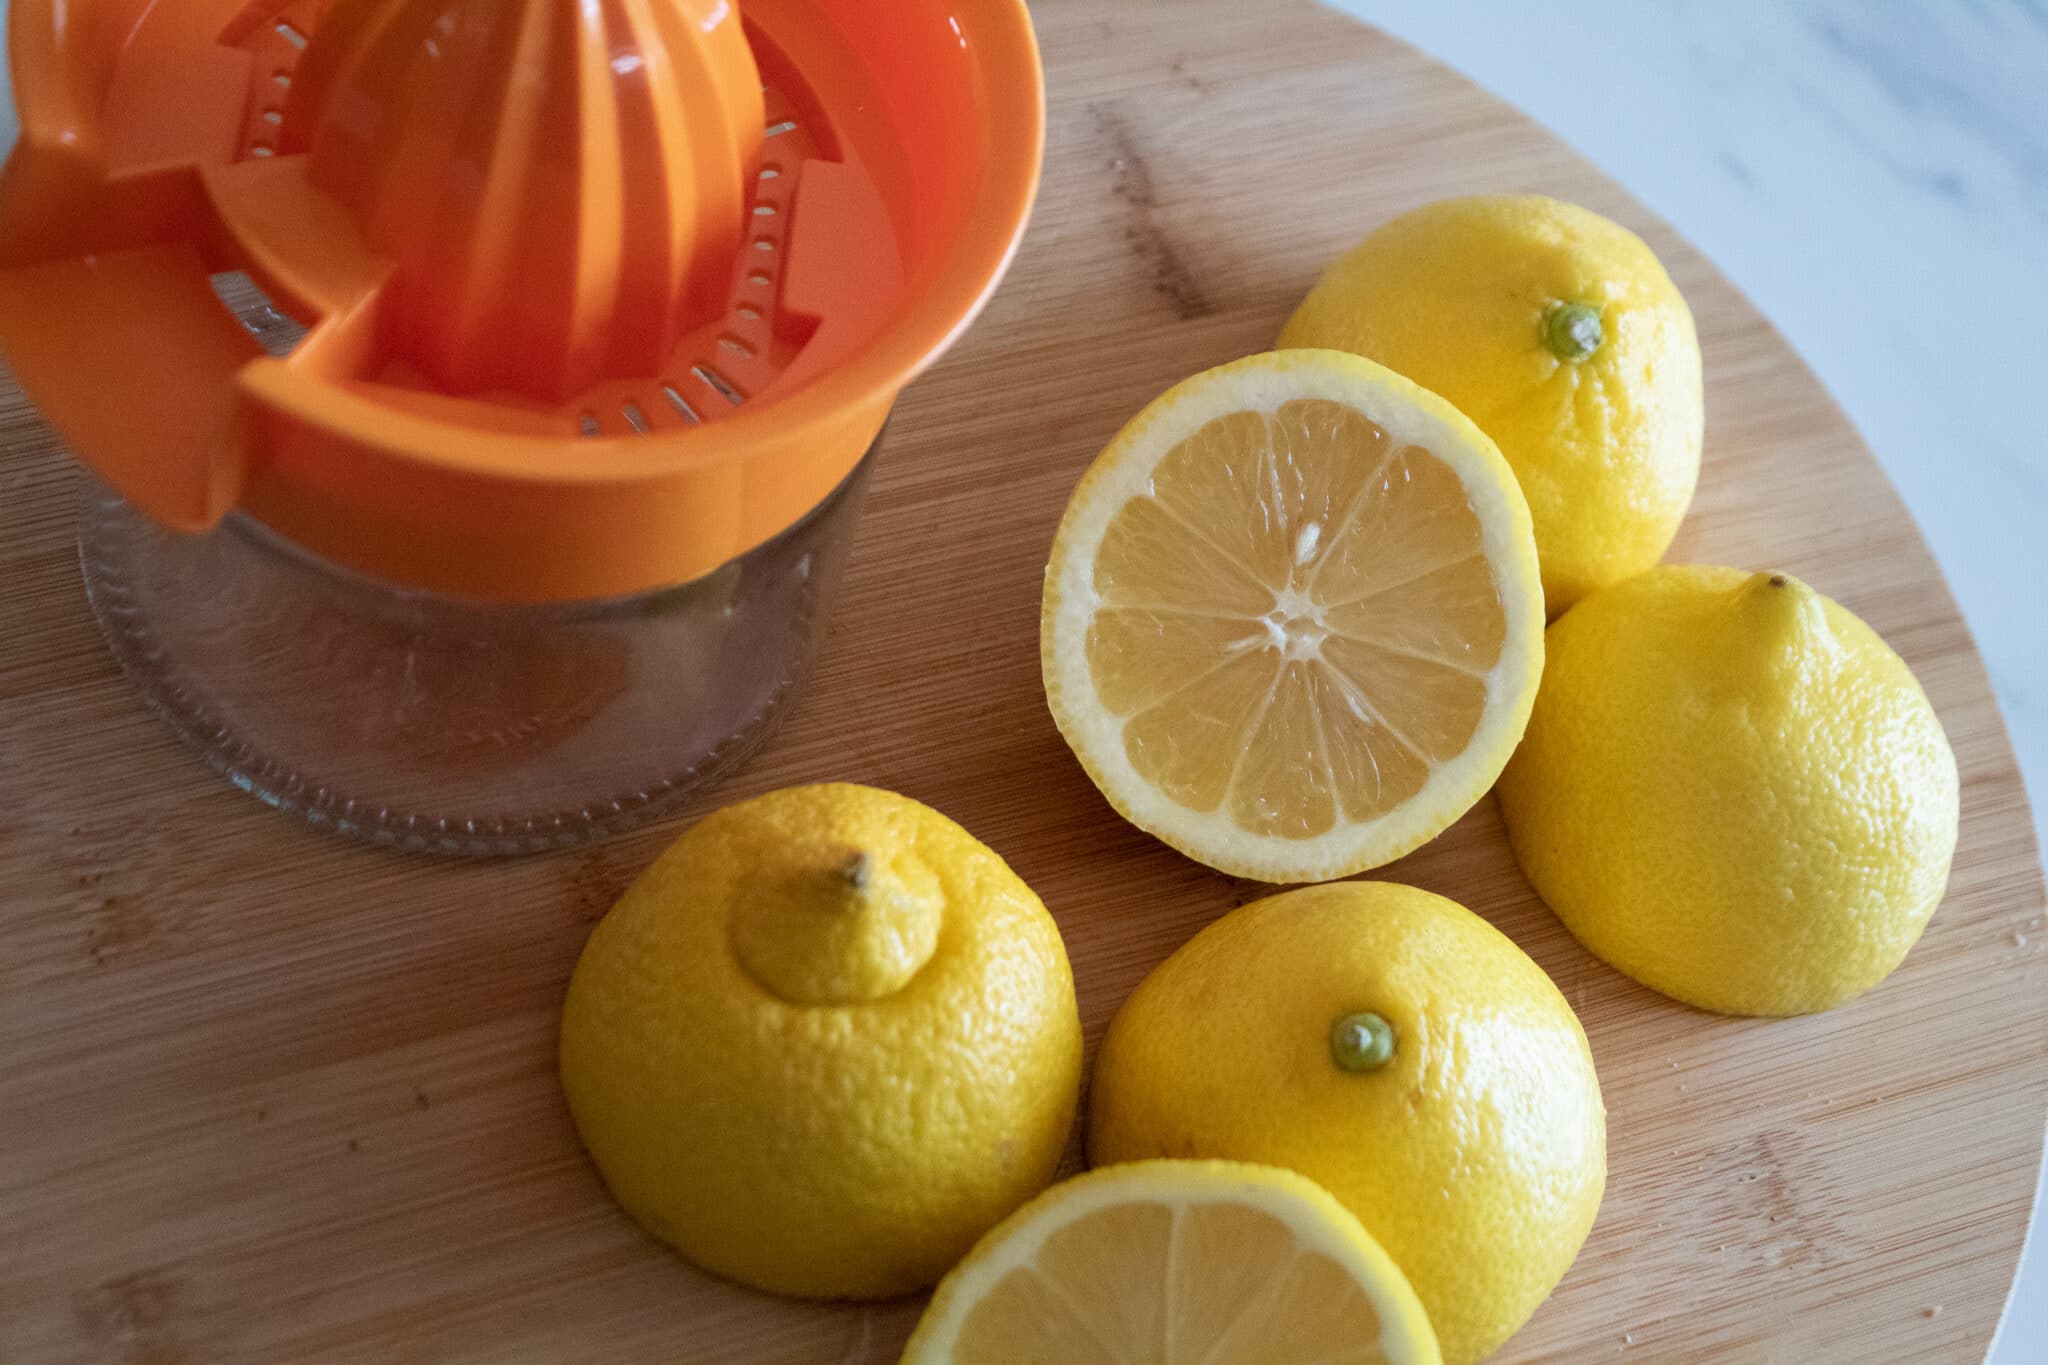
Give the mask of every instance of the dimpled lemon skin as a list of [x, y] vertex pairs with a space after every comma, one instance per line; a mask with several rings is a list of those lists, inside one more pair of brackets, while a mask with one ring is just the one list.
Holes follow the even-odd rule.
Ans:
[[1704, 566], [1666, 566], [1588, 597], [1548, 630], [1549, 663], [1526, 737], [1497, 790], [1515, 855], [1540, 895], [1591, 952], [1645, 985], [1698, 1007], [1730, 1014], [1779, 1016], [1826, 1010], [1871, 989], [1902, 961], [1942, 899], [1958, 832], [1958, 769], [1938, 717], [1903, 661], [1862, 620], [1792, 577]]
[[1040, 901], [995, 853], [945, 817], [905, 797], [855, 785], [785, 789], [719, 811], [688, 831], [652, 865], [596, 928], [575, 971], [563, 1013], [560, 1072], [576, 1125], [607, 1186], [636, 1221], [702, 1267], [763, 1289], [807, 1297], [874, 1297], [932, 1285], [982, 1234], [1049, 1183], [1071, 1125], [1081, 1077], [1081, 1036], [1071, 972], [1057, 928]]
[[[1448, 899], [1394, 883], [1355, 882], [1299, 889], [1249, 904], [1204, 929], [1143, 981], [1112, 1023], [1095, 1066], [1087, 1140], [1093, 1164], [1172, 1156], [1249, 1161], [1286, 1167], [1315, 1180], [1351, 1210], [1402, 1270], [1426, 1309], [1449, 1365], [1479, 1361], [1522, 1325], [1563, 1277], [1594, 1222], [1605, 1183], [1605, 1112], [1590, 1051], [1578, 1019], [1544, 972], [1497, 929]], [[1374, 1070], [1346, 1071], [1334, 1062], [1331, 1024], [1370, 1011], [1393, 1027], [1393, 1056]]]
[[[1331, 265], [1281, 332], [1282, 347], [1335, 347], [1374, 359], [1454, 403], [1497, 443], [1521, 483], [1533, 519], [1548, 612], [1554, 616], [1593, 588], [1654, 566], [1668, 548], [1690, 503], [1699, 471], [1704, 416], [1701, 360], [1693, 318], [1683, 298], [1649, 247], [1621, 226], [1578, 206], [1539, 196], [1484, 196], [1435, 202], [1391, 221]], [[1600, 342], [1589, 356], [1564, 360], [1545, 340], [1552, 309], [1571, 303], [1598, 311]]]

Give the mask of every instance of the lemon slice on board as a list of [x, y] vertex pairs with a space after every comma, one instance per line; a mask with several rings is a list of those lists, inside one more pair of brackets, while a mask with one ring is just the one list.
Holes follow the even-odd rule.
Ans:
[[1194, 1365], [1198, 1362], [1328, 1362], [1332, 1365], [1437, 1365], [1440, 1354], [1423, 1310], [1400, 1271], [1352, 1215], [1312, 1181], [1284, 1170], [1236, 1162], [1157, 1160], [1107, 1167], [1056, 1186], [993, 1229], [942, 1282], [906, 1349], [902, 1365]]
[[1493, 784], [1525, 728], [1541, 669], [1544, 608], [1529, 509], [1510, 469], [1490, 439], [1448, 403], [1377, 364], [1338, 351], [1295, 350], [1254, 356], [1195, 375], [1153, 402], [1119, 433], [1076, 487], [1054, 541], [1044, 590], [1041, 642], [1045, 687], [1056, 723], [1096, 785], [1124, 817], [1200, 862], [1236, 875], [1278, 882], [1325, 880], [1377, 867], [1412, 850], [1454, 822]]

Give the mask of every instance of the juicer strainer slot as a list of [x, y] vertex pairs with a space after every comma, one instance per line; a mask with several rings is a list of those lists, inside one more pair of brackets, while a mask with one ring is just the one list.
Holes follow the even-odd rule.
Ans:
[[696, 410], [673, 384], [663, 383], [660, 391], [679, 415], [689, 423], [696, 424], [703, 420]]
[[213, 274], [209, 279], [213, 291], [222, 304], [263, 348], [272, 357], [287, 357], [306, 336], [306, 328], [295, 319], [279, 310], [272, 299], [243, 271], [227, 271]]
[[279, 154], [278, 135], [295, 71], [308, 43], [308, 36], [317, 26], [333, 0], [252, 0], [219, 33], [218, 44], [248, 54], [247, 102], [242, 121], [237, 155], [241, 157], [268, 158]]
[[624, 398], [601, 415], [598, 409], [585, 409], [577, 414], [577, 426], [582, 437], [591, 438], [606, 435], [653, 435], [705, 422], [708, 415], [736, 408], [745, 402], [745, 394], [711, 366], [693, 366], [688, 374], [701, 388], [699, 400], [694, 404], [675, 383], [663, 381], [653, 389], [660, 401], [637, 396]]
[[707, 364], [693, 365], [691, 373], [716, 392], [735, 408], [746, 402], [746, 395], [721, 373]]

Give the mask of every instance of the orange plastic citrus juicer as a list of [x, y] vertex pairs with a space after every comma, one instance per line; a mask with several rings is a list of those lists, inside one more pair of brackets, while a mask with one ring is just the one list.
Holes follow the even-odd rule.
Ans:
[[[945, 349], [988, 297], [1017, 244], [1035, 191], [1043, 144], [1043, 85], [1022, 0], [593, 0], [13, 0], [10, 39], [23, 137], [0, 177], [0, 348], [28, 394], [86, 465], [153, 528], [197, 538], [235, 524], [371, 585], [471, 606], [608, 602], [699, 580], [797, 527], [850, 479], [902, 387]], [[222, 300], [220, 281], [236, 275], [305, 330], [286, 354], [272, 354]], [[286, 753], [278, 768], [328, 804], [405, 804], [341, 791]], [[505, 813], [457, 814], [472, 829]]]
[[[10, 37], [23, 136], [0, 181], [0, 345], [28, 393], [81, 458], [126, 498], [169, 527], [203, 532], [236, 507], [316, 554], [394, 583], [497, 600], [585, 599], [683, 582], [714, 568], [800, 518], [854, 467], [900, 389], [956, 336], [991, 290], [1017, 242], [1036, 186], [1044, 122], [1035, 44], [1020, 0], [744, 0], [537, 0], [14, 0]], [[209, 277], [243, 270], [309, 332], [289, 357], [269, 357], [220, 304]]]

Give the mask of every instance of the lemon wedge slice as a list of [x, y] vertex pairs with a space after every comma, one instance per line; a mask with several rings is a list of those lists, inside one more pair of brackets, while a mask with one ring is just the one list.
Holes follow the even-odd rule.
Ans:
[[902, 1365], [1196, 1365], [1200, 1362], [1327, 1362], [1331, 1365], [1437, 1365], [1441, 1357], [1423, 1309], [1400, 1271], [1350, 1213], [1312, 1181], [1276, 1168], [1234, 1162], [1159, 1160], [1106, 1167], [1052, 1188], [990, 1232], [941, 1284], [906, 1350]]

